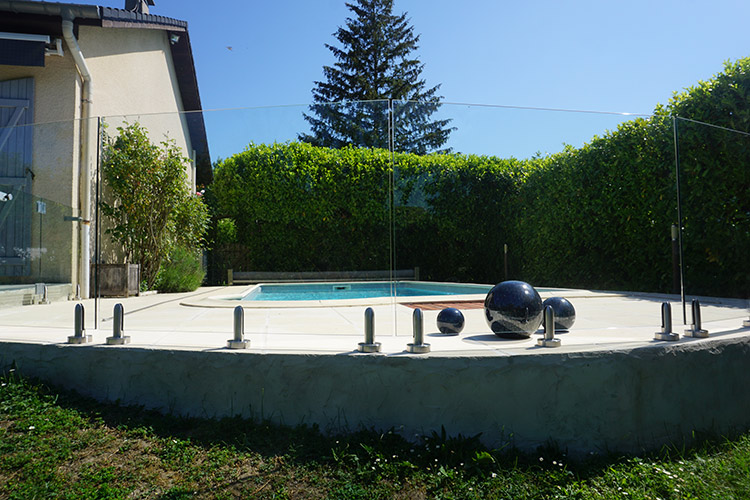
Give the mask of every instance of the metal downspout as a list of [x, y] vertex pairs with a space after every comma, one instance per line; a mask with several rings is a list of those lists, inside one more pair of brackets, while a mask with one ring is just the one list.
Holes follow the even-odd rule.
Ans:
[[84, 58], [74, 34], [73, 14], [69, 11], [63, 12], [62, 30], [64, 39], [82, 79], [82, 84], [80, 140], [80, 160], [79, 164], [80, 176], [79, 184], [80, 188], [81, 212], [81, 225], [79, 281], [82, 298], [90, 298], [90, 235], [91, 213], [91, 169], [89, 161], [89, 141], [92, 95], [92, 79]]

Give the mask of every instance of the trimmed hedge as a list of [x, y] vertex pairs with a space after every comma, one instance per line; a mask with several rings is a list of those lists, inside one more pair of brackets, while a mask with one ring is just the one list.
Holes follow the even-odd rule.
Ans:
[[694, 294], [750, 297], [750, 267], [747, 262], [750, 231], [750, 137], [692, 121], [698, 120], [750, 132], [750, 58], [727, 64], [723, 74], [675, 96], [667, 107], [657, 107], [654, 117], [629, 121], [578, 149], [567, 147], [563, 152], [545, 157], [523, 160], [470, 155], [416, 155], [350, 147], [336, 150], [295, 143], [251, 146], [215, 166], [214, 181], [207, 194], [215, 219], [233, 220], [237, 239], [224, 245], [236, 249], [232, 258], [219, 247], [213, 252], [236, 270], [310, 271], [357, 270], [420, 267], [423, 279], [495, 283], [503, 280], [503, 245], [509, 245], [511, 276], [538, 285], [669, 292], [672, 278], [670, 225], [677, 222], [674, 127], [678, 123], [687, 292]]
[[390, 155], [387, 151], [350, 148], [335, 150], [297, 143], [282, 145], [250, 145], [243, 152], [225, 160], [217, 166], [214, 180], [207, 194], [217, 217], [234, 219], [237, 231], [237, 241], [248, 250], [244, 270], [269, 271], [288, 271], [378, 269], [388, 269], [390, 264], [389, 229], [389, 188], [391, 175]]

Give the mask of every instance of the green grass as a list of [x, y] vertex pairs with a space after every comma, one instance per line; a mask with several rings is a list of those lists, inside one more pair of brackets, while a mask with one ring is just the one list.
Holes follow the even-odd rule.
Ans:
[[330, 438], [309, 427], [288, 428], [234, 418], [218, 420], [191, 419], [160, 415], [140, 408], [103, 404], [21, 378], [12, 371], [0, 379], [0, 499], [96, 499], [141, 498], [181, 499], [196, 498], [281, 498], [376, 499], [380, 498], [509, 499], [565, 498], [584, 499], [750, 499], [750, 433], [728, 440], [706, 441], [691, 449], [665, 448], [658, 453], [643, 457], [593, 456], [583, 461], [570, 461], [560, 451], [546, 450], [533, 454], [485, 449], [476, 438], [451, 438], [439, 433], [427, 436], [418, 444], [410, 443], [395, 434], [366, 431]]

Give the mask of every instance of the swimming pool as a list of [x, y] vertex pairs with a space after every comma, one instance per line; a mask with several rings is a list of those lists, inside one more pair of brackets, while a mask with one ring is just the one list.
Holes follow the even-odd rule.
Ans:
[[259, 284], [244, 295], [233, 299], [244, 301], [307, 301], [360, 299], [392, 297], [443, 296], [485, 294], [491, 289], [491, 285], [418, 282], [404, 281], [406, 282], [358, 282], [334, 283]]

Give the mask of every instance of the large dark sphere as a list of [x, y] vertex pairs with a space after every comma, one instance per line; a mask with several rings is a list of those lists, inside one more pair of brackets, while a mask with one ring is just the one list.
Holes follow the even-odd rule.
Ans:
[[455, 335], [459, 333], [463, 330], [465, 323], [464, 317], [460, 310], [453, 308], [445, 308], [438, 313], [437, 320], [437, 326], [440, 332], [444, 334], [450, 334]]
[[486, 320], [494, 334], [500, 337], [517, 339], [530, 337], [539, 327], [543, 319], [543, 310], [541, 298], [536, 290], [529, 284], [521, 281], [505, 281], [493, 287], [486, 296], [484, 307]]
[[[543, 301], [543, 310], [547, 306], [551, 306], [554, 312], [555, 321], [554, 322], [555, 331], [568, 331], [573, 325], [576, 318], [575, 308], [568, 300], [562, 297], [550, 297]], [[545, 321], [543, 316], [542, 326], [545, 326]]]

